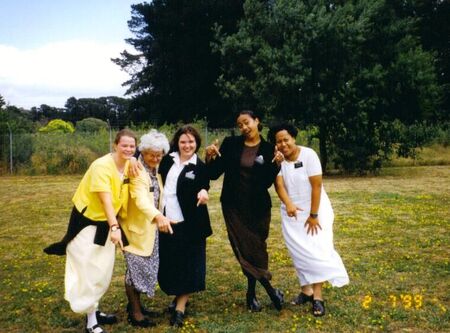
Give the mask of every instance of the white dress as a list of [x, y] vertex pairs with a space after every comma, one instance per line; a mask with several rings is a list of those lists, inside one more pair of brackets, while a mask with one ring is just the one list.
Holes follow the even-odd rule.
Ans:
[[323, 174], [320, 161], [315, 151], [307, 147], [300, 146], [300, 153], [296, 161], [282, 161], [279, 176], [282, 176], [287, 193], [295, 205], [304, 211], [297, 211], [297, 218], [287, 216], [285, 204], [281, 204], [282, 229], [283, 235], [294, 264], [301, 286], [328, 281], [334, 286], [340, 287], [349, 283], [349, 278], [341, 258], [334, 248], [333, 241], [333, 225], [334, 215], [331, 203], [323, 187], [321, 193], [320, 205], [318, 211], [321, 228], [316, 235], [307, 234], [307, 229], [304, 225], [310, 214], [311, 198], [311, 185], [308, 177]]

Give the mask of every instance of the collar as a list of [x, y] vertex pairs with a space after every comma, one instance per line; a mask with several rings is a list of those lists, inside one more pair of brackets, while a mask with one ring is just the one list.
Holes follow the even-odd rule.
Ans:
[[180, 157], [178, 152], [173, 152], [169, 154], [177, 165], [186, 165], [191, 164], [196, 165], [197, 163], [197, 155], [195, 152], [193, 155], [190, 159], [186, 161], [181, 163], [180, 161]]

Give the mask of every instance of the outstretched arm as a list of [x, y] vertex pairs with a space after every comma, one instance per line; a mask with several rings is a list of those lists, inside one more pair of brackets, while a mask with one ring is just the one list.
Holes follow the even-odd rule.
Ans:
[[136, 205], [141, 212], [146, 215], [147, 220], [151, 221], [158, 224], [158, 229], [162, 232], [168, 232], [172, 234], [173, 232], [170, 219], [167, 218], [154, 206], [153, 201], [148, 190], [148, 185], [145, 180], [144, 171], [140, 171], [139, 175], [131, 180], [130, 189], [130, 194], [131, 198], [135, 201]]
[[275, 183], [275, 188], [278, 195], [280, 199], [285, 205], [288, 216], [297, 218], [297, 211], [301, 211], [302, 209], [298, 207], [293, 203], [288, 194], [284, 185], [283, 177], [279, 174], [276, 178]]

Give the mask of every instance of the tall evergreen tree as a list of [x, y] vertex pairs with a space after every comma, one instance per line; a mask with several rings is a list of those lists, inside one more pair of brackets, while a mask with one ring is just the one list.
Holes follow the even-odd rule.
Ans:
[[132, 78], [123, 84], [129, 86], [128, 93], [135, 95], [134, 106], [145, 119], [174, 122], [181, 121], [190, 121], [196, 118], [207, 118], [210, 123], [217, 125], [221, 124], [228, 110], [228, 106], [224, 103], [215, 84], [220, 71], [220, 56], [212, 54], [210, 44], [214, 36], [212, 28], [215, 23], [222, 25], [227, 32], [233, 31], [236, 22], [242, 13], [242, 0], [223, 1], [201, 0], [156, 0], [151, 2], [132, 5], [132, 16], [128, 24], [135, 37], [126, 41], [136, 49], [137, 53], [122, 51], [121, 57], [112, 60], [129, 73]]
[[395, 4], [395, 9], [399, 16], [413, 18], [416, 23], [416, 34], [420, 37], [421, 43], [424, 49], [435, 54], [435, 62], [438, 81], [443, 91], [441, 109], [434, 113], [434, 121], [450, 120], [450, 1], [446, 0], [390, 0]]
[[239, 30], [234, 34], [227, 34], [217, 29], [218, 42], [214, 49], [222, 55], [225, 71], [218, 81], [224, 96], [229, 97], [233, 104], [254, 104], [274, 118], [295, 119], [305, 125], [312, 125], [318, 128], [322, 162], [325, 167], [331, 157], [336, 166], [352, 171], [362, 171], [380, 166], [389, 149], [380, 149], [389, 146], [388, 138], [380, 136], [382, 122], [398, 119], [408, 123], [431, 117], [438, 105], [440, 91], [436, 81], [432, 55], [421, 48], [419, 41], [414, 35], [414, 20], [408, 17], [399, 18], [391, 4], [383, 0], [365, 1], [361, 0], [347, 1], [305, 1], [283, 0], [273, 1], [247, 0], [244, 7], [244, 17], [239, 23]]

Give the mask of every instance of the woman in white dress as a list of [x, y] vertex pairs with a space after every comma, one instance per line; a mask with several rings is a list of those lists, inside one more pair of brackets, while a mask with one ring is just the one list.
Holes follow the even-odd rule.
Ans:
[[333, 225], [334, 215], [331, 203], [322, 185], [322, 170], [320, 161], [315, 151], [310, 148], [296, 145], [297, 129], [289, 124], [282, 124], [272, 128], [269, 133], [269, 138], [276, 146], [275, 160], [282, 166], [275, 183], [276, 190], [282, 202], [281, 208], [282, 226], [283, 235], [294, 264], [301, 286], [301, 292], [294, 301], [294, 304], [304, 304], [312, 301], [312, 311], [315, 317], [325, 315], [325, 306], [322, 294], [322, 284], [327, 281], [333, 286], [340, 287], [349, 283], [349, 278], [341, 258], [334, 248], [333, 241]]

